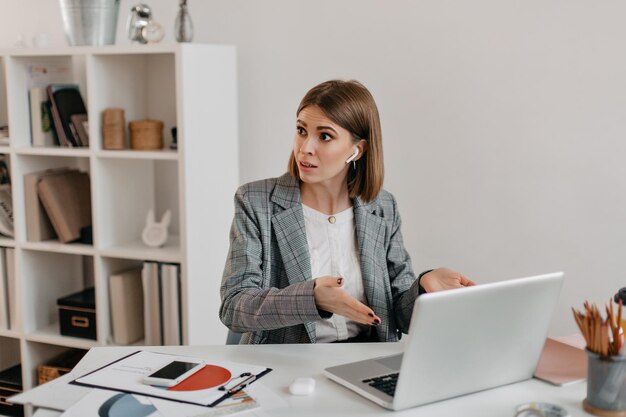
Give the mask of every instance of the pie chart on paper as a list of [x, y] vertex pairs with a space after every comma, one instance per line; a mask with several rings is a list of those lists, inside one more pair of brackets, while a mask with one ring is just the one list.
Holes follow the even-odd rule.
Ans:
[[195, 373], [178, 384], [167, 389], [170, 391], [193, 391], [214, 388], [224, 384], [229, 381], [231, 377], [231, 373], [228, 369], [214, 365], [205, 365], [203, 369]]

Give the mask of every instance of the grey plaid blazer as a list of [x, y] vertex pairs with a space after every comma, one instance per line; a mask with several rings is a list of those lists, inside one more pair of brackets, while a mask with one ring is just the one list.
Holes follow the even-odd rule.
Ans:
[[[220, 319], [231, 330], [244, 333], [240, 343], [316, 343], [315, 321], [329, 317], [329, 313], [318, 310], [314, 301], [313, 280], [298, 181], [287, 173], [280, 177], [253, 182], [240, 187], [235, 194], [235, 213], [230, 235], [230, 247], [224, 270], [221, 291]], [[419, 292], [419, 285], [412, 268], [410, 258], [404, 247], [400, 229], [401, 222], [394, 197], [384, 190], [374, 200], [366, 205], [357, 197], [353, 203], [362, 274], [367, 303], [382, 320], [382, 324], [374, 328], [376, 338], [381, 341], [397, 341], [408, 329], [414, 302]]]

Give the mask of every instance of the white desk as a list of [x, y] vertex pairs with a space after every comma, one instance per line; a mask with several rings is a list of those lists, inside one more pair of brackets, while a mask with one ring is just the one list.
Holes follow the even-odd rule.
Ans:
[[[258, 381], [283, 397], [289, 406], [267, 411], [270, 417], [315, 417], [392, 415], [388, 411], [329, 380], [322, 375], [323, 368], [337, 364], [400, 352], [403, 344], [395, 343], [365, 344], [274, 345], [249, 346], [163, 347], [145, 348], [155, 351], [181, 354], [210, 359], [226, 360], [267, 366], [275, 369]], [[572, 417], [590, 416], [581, 409], [581, 403], [586, 395], [586, 383], [579, 383], [564, 387], [555, 387], [535, 379], [394, 413], [398, 417], [410, 416], [439, 417], [461, 416], [500, 417], [514, 416], [514, 406], [524, 402], [543, 401], [558, 404], [566, 408]], [[95, 369], [117, 358], [136, 350], [138, 347], [92, 348], [75, 369], [79, 373]], [[289, 395], [287, 388], [290, 382], [297, 376], [307, 376], [316, 378], [317, 387], [314, 395], [303, 397]], [[47, 387], [43, 386], [33, 389], [32, 394]]]

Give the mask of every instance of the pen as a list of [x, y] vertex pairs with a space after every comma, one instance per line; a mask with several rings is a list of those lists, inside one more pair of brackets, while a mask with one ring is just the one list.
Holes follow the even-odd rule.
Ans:
[[227, 391], [227, 394], [230, 396], [245, 388], [246, 386], [255, 381], [256, 377], [256, 375], [251, 375], [240, 383]]

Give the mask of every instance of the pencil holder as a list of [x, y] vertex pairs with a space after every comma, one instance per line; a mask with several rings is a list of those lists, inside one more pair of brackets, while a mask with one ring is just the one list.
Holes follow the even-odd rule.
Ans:
[[587, 397], [583, 402], [583, 406], [584, 410], [595, 415], [605, 417], [622, 417], [626, 416], [626, 357], [618, 355], [603, 357], [587, 349], [588, 359]]
[[125, 123], [124, 110], [120, 108], [108, 108], [103, 111], [102, 123], [103, 145], [103, 149], [123, 149], [126, 147], [125, 132]]
[[130, 121], [129, 125], [131, 148], [137, 150], [151, 150], [163, 148], [163, 122], [157, 120], [153, 120], [145, 119], [147, 120]]

